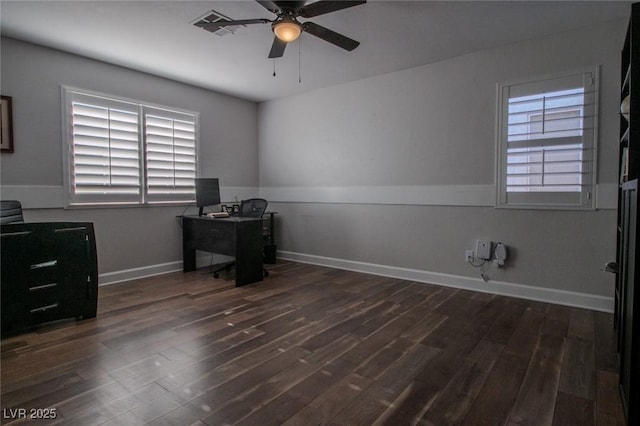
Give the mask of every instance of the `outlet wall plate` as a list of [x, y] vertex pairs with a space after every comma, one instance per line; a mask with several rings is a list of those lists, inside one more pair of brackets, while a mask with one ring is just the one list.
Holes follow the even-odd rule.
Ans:
[[477, 240], [476, 243], [476, 255], [478, 259], [490, 260], [491, 256], [491, 241], [481, 240]]
[[465, 261], [470, 262], [472, 262], [474, 258], [474, 251], [472, 250], [466, 250], [465, 253]]

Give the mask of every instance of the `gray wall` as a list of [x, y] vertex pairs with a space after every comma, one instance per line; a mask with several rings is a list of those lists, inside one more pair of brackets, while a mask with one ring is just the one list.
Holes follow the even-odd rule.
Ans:
[[25, 218], [29, 221], [71, 221], [82, 220], [95, 222], [99, 260], [99, 273], [103, 275], [120, 271], [182, 261], [181, 232], [176, 215], [181, 214], [188, 206], [91, 209], [62, 209], [63, 197], [62, 143], [61, 134], [61, 84], [166, 106], [200, 112], [200, 154], [201, 176], [219, 177], [226, 197], [251, 195], [256, 193], [258, 184], [257, 107], [255, 103], [223, 95], [210, 91], [78, 56], [3, 37], [1, 43], [1, 94], [13, 97], [15, 153], [1, 155], [2, 197], [9, 195], [22, 199], [26, 207]]
[[[476, 239], [500, 240], [509, 246], [511, 259], [503, 270], [489, 264], [486, 269], [492, 280], [510, 284], [604, 296], [609, 300], [613, 293], [613, 277], [601, 271], [604, 262], [615, 259], [615, 197], [617, 174], [617, 159], [619, 59], [626, 23], [616, 21], [594, 27], [475, 53], [419, 67], [259, 104], [260, 164], [260, 190], [282, 215], [279, 246], [286, 256], [331, 264], [336, 259], [347, 260], [347, 265], [359, 269], [359, 262], [428, 272], [449, 277], [472, 277], [471, 285], [483, 290], [486, 284], [478, 279], [479, 271], [465, 263], [464, 251], [473, 248]], [[506, 210], [494, 208], [496, 117], [496, 83], [591, 67], [600, 65], [600, 107], [597, 211]], [[281, 117], [287, 117], [286, 133], [282, 128]]]
[[[615, 208], [618, 108], [619, 54], [626, 22], [613, 23], [471, 54], [436, 63], [265, 103], [260, 105], [115, 66], [3, 37], [1, 49], [2, 94], [14, 97], [15, 154], [2, 154], [2, 194], [23, 194], [28, 203], [25, 215], [28, 221], [63, 220], [88, 220], [96, 224], [101, 275], [165, 264], [177, 264], [181, 259], [179, 222], [175, 218], [186, 206], [101, 209], [62, 209], [61, 84], [97, 91], [200, 112], [202, 175], [219, 176], [228, 197], [251, 195], [258, 188], [279, 212], [278, 244], [284, 256], [351, 267], [382, 265], [384, 273], [416, 271], [437, 281], [463, 280], [471, 287], [488, 290], [494, 282], [581, 293], [611, 299], [614, 278], [600, 270], [603, 263], [615, 257]], [[598, 177], [598, 210], [585, 212], [494, 209], [496, 83], [598, 65], [601, 70]], [[479, 280], [479, 271], [464, 263], [464, 253], [479, 238], [505, 242], [511, 249], [507, 268], [486, 267], [491, 283]], [[283, 128], [281, 117], [289, 117]]]

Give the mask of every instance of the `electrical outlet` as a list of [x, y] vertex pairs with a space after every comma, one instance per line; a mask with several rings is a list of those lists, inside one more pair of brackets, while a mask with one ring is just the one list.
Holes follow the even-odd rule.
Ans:
[[466, 250], [465, 253], [465, 260], [469, 263], [473, 262], [474, 258], [474, 251], [472, 250]]
[[491, 241], [481, 240], [477, 240], [476, 243], [476, 255], [478, 259], [482, 259], [487, 260], [491, 258]]

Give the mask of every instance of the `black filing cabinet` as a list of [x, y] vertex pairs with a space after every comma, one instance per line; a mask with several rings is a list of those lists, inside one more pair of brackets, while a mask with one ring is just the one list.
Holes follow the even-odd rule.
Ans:
[[93, 223], [63, 222], [53, 223], [25, 223], [1, 225], [1, 310], [2, 334], [6, 335], [40, 323], [67, 318], [90, 318], [96, 316], [98, 287], [96, 246]]

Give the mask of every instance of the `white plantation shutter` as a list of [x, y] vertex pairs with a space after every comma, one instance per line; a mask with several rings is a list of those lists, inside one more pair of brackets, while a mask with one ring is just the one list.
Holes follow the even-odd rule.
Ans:
[[595, 177], [596, 152], [595, 147], [595, 129], [597, 105], [597, 76], [595, 72], [587, 72], [520, 84], [500, 86], [501, 102], [499, 144], [499, 165], [498, 206], [574, 208], [592, 208]]
[[138, 115], [138, 107], [134, 104], [72, 93], [71, 106], [71, 131], [73, 143], [70, 147], [71, 163], [71, 188], [70, 198], [72, 202], [81, 203], [108, 202], [127, 202], [139, 200], [141, 192], [140, 183], [141, 172]]
[[196, 176], [196, 123], [195, 116], [168, 111], [155, 110], [149, 108], [145, 110], [146, 164], [146, 182], [148, 201], [181, 200], [193, 200], [195, 189], [194, 180]]
[[69, 205], [123, 203], [132, 204], [193, 201], [195, 197], [196, 155], [198, 127], [196, 114], [148, 106], [132, 101], [114, 99], [107, 96], [86, 93], [63, 87], [66, 113], [63, 117], [67, 130], [67, 153], [65, 161], [65, 185], [67, 189]]

